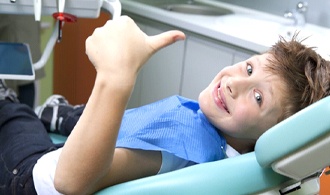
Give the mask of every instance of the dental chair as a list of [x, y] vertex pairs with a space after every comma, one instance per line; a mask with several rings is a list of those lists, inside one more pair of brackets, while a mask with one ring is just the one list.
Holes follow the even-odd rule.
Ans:
[[[235, 157], [213, 162], [204, 163], [168, 173], [144, 178], [120, 184], [104, 189], [95, 194], [101, 195], [116, 194], [116, 195], [125, 194], [203, 194], [239, 195], [244, 194], [318, 194], [319, 190], [319, 177], [322, 172], [330, 163], [330, 155], [326, 153], [330, 150], [330, 97], [327, 97], [304, 109], [270, 129], [259, 138], [255, 147], [255, 151]], [[51, 0], [43, 1], [43, 9], [40, 1], [32, 1], [27, 4], [24, 2], [18, 1], [0, 0], [0, 13], [15, 13], [24, 12], [24, 14], [34, 14], [40, 19], [41, 9], [43, 10], [42, 14], [51, 14], [57, 11], [55, 2]], [[97, 6], [90, 17], [97, 17], [101, 6], [112, 14], [117, 10], [115, 17], [120, 15], [121, 6], [118, 0], [97, 0], [98, 4], [92, 3]], [[42, 57], [35, 65], [35, 70], [43, 67], [49, 56], [58, 36], [58, 29], [55, 28]], [[76, 15], [89, 13], [79, 7], [84, 5], [79, 1], [70, 0], [66, 11], [74, 14], [78, 6]], [[61, 143], [65, 141], [66, 137], [55, 134], [49, 134], [54, 143]], [[40, 2], [38, 5], [34, 2]], [[48, 4], [53, 7], [47, 7]]]
[[[305, 195], [310, 194], [318, 194], [319, 190], [319, 178], [324, 168], [330, 165], [330, 122], [329, 118], [330, 114], [330, 97], [326, 97], [304, 109], [273, 127], [263, 134], [258, 140], [255, 147], [255, 151], [235, 157], [213, 162], [205, 163], [193, 166], [172, 172], [144, 178], [120, 184], [104, 189], [95, 194], [101, 195], [116, 194], [116, 195], [125, 194], [206, 194], [236, 195], [247, 194], [288, 194], [292, 195], [301, 194]], [[55, 143], [63, 142], [66, 138], [62, 136], [51, 134], [51, 137]]]

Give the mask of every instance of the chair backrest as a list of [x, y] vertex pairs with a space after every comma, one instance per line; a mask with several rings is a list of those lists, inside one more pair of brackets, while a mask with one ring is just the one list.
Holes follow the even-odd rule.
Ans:
[[262, 135], [256, 143], [255, 152], [258, 163], [263, 167], [271, 166], [276, 172], [294, 179], [301, 180], [321, 170], [330, 164], [330, 155], [327, 154], [330, 149], [330, 97], [327, 97], [311, 105], [285, 120], [270, 129]]

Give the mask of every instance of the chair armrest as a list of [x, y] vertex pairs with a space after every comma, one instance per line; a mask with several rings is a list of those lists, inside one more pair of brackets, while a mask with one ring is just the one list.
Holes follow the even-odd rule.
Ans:
[[99, 195], [114, 194], [118, 195], [123, 194], [133, 194], [137, 195], [154, 194], [235, 194], [253, 194], [273, 188], [291, 179], [280, 175], [276, 173], [270, 168], [263, 168], [257, 163], [254, 152], [243, 155], [214, 162], [205, 163], [189, 167], [179, 170], [167, 173], [131, 181], [106, 188], [95, 194]]

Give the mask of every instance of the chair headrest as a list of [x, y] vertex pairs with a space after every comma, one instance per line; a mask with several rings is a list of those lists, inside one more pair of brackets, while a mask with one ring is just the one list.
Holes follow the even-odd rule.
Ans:
[[[319, 142], [315, 140], [323, 139], [326, 135], [330, 137], [330, 97], [327, 97], [309, 106], [283, 121], [273, 127], [264, 133], [258, 140], [255, 147], [255, 152], [258, 163], [263, 167], [272, 166], [276, 162], [282, 160], [298, 151], [304, 153], [304, 149], [307, 153], [309, 147]], [[330, 161], [325, 163], [330, 164]]]

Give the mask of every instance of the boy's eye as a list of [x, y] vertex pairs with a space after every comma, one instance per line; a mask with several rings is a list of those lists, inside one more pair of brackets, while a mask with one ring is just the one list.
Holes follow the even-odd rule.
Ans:
[[260, 105], [262, 104], [262, 97], [260, 93], [256, 92], [255, 91], [254, 95], [257, 103]]
[[246, 68], [248, 76], [249, 75], [250, 76], [252, 74], [253, 70], [252, 66], [248, 64]]

